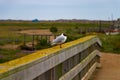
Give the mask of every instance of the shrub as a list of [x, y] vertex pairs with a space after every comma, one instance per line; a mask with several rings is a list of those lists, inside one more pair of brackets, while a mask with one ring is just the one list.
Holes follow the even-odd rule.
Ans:
[[15, 50], [8, 49], [10, 50], [2, 49], [0, 49], [0, 63], [1, 63], [12, 60], [12, 59], [16, 59], [16, 56], [15, 55], [19, 52], [21, 51], [17, 49]]
[[107, 35], [99, 34], [99, 38], [101, 39], [103, 45], [101, 46], [103, 47], [102, 51], [107, 52], [120, 53], [120, 35]]
[[31, 51], [35, 49], [36, 48], [29, 47], [23, 44], [21, 46], [20, 44], [20, 49], [23, 50], [30, 50]]
[[51, 27], [50, 30], [51, 32], [55, 33], [59, 30], [55, 27]]
[[119, 43], [120, 39], [120, 38], [116, 38], [116, 39], [112, 41], [112, 44], [115, 46], [113, 48], [114, 52], [120, 52], [120, 41]]
[[49, 48], [50, 47], [50, 43], [46, 40], [48, 39], [41, 39], [35, 47], [35, 49], [42, 49]]
[[81, 35], [77, 36], [71, 35], [67, 35], [67, 42], [75, 40], [81, 37], [84, 37]]

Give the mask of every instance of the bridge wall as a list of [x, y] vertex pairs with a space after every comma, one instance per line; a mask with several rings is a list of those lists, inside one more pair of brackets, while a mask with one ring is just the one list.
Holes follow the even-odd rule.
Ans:
[[[1, 64], [0, 63], [1, 68], [0, 75], [0, 80], [85, 80], [89, 78], [89, 76], [93, 73], [89, 73], [92, 71], [93, 72], [100, 62], [100, 56], [99, 47], [101, 46], [101, 42], [100, 41], [97, 37], [93, 36], [88, 36], [83, 38], [67, 43], [66, 43], [62, 46], [64, 47], [60, 49], [59, 46], [56, 46], [52, 48], [44, 50], [45, 51], [38, 51], [35, 55], [31, 55], [23, 58], [18, 59], [15, 61], [11, 61], [7, 63]], [[43, 54], [42, 58], [36, 55], [39, 54]], [[32, 57], [30, 56], [36, 56], [38, 57], [31, 59], [33, 58]], [[28, 60], [26, 59], [27, 57], [28, 59]], [[22, 61], [22, 63], [19, 62]], [[21, 64], [16, 64], [19, 63]]]

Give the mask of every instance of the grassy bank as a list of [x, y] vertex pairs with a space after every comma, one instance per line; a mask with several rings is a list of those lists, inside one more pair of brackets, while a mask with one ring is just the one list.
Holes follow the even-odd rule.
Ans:
[[107, 52], [117, 53], [120, 54], [120, 34], [116, 35], [108, 35], [102, 34], [98, 34], [98, 37], [101, 39], [102, 43], [102, 48], [103, 46], [102, 51]]
[[20, 55], [16, 54], [20, 51], [18, 50], [9, 50], [11, 49], [8, 50], [4, 49], [0, 49], [0, 63], [1, 63], [11, 60], [15, 59], [19, 57], [24, 56], [22, 55], [18, 54]]

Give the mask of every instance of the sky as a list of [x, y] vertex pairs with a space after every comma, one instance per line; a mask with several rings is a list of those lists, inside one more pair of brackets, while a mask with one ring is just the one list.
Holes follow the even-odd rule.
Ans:
[[0, 19], [7, 19], [24, 20], [30, 20], [34, 19], [45, 20], [49, 20], [66, 19], [81, 19], [98, 20], [108, 20], [120, 18], [120, 0], [0, 0]]

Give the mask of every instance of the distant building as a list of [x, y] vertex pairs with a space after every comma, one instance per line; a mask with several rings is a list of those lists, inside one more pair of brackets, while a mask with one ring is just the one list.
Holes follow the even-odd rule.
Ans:
[[112, 23], [114, 24], [110, 26], [109, 29], [106, 30], [106, 35], [113, 35], [120, 34], [120, 18], [117, 19], [117, 20]]
[[120, 34], [120, 30], [116, 28], [117, 29], [109, 29], [107, 32], [106, 30], [106, 35], [113, 35]]
[[39, 22], [39, 20], [38, 19], [34, 19], [34, 20], [31, 21], [33, 22]]

